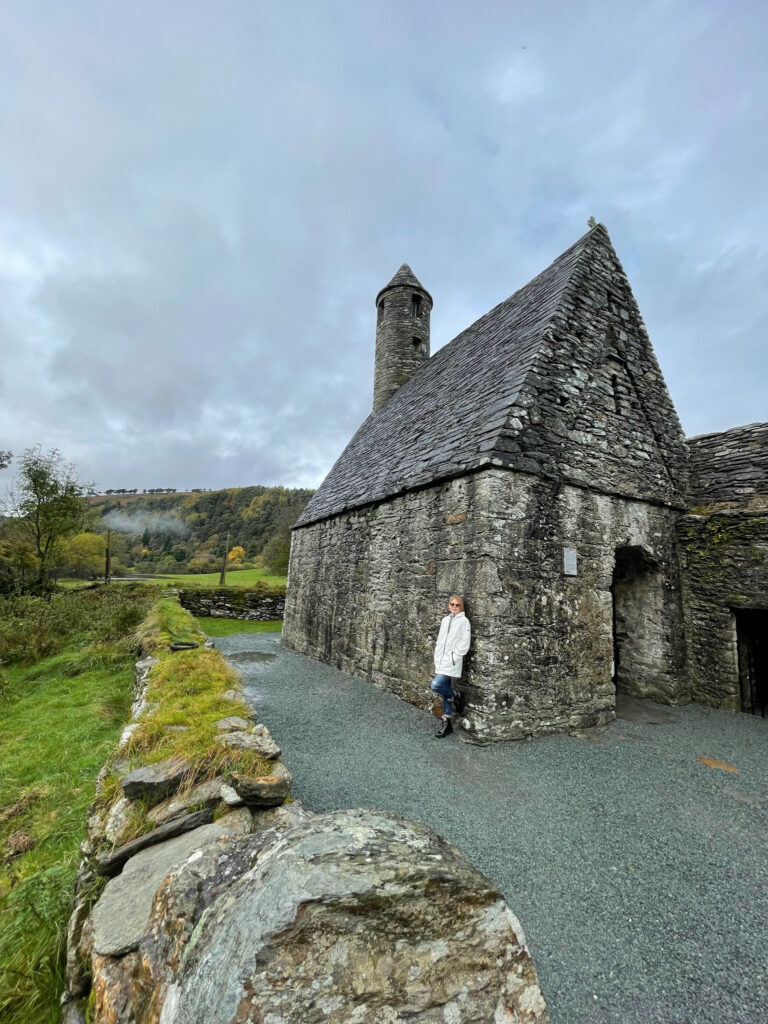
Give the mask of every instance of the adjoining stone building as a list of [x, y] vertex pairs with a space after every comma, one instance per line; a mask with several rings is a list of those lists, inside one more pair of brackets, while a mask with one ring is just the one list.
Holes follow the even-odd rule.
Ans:
[[689, 439], [691, 462], [690, 514], [680, 521], [680, 558], [684, 566], [684, 604], [693, 700], [719, 707], [768, 716], [768, 423], [758, 423]]
[[[405, 264], [378, 296], [374, 407], [300, 517], [293, 532], [283, 641], [292, 648], [366, 678], [407, 700], [423, 705], [432, 667], [432, 644], [450, 592], [463, 593], [473, 626], [473, 644], [462, 685], [467, 697], [464, 727], [481, 739], [517, 738], [605, 723], [613, 717], [617, 690], [674, 704], [697, 700], [734, 708], [742, 706], [732, 602], [768, 610], [768, 571], [758, 559], [744, 595], [708, 573], [710, 534], [719, 518], [689, 516], [689, 449], [622, 266], [603, 227], [599, 224], [531, 281], [429, 358], [429, 318], [433, 300]], [[765, 541], [766, 516], [740, 505], [727, 513], [750, 538], [734, 540], [729, 565], [739, 565]], [[706, 465], [720, 463], [719, 447], [694, 442], [695, 488], [707, 490]], [[723, 471], [722, 493], [731, 496], [742, 465]], [[767, 494], [765, 459], [750, 478], [758, 493]], [[702, 654], [701, 636], [711, 641], [711, 654]], [[720, 666], [730, 656], [732, 672], [724, 677]], [[722, 629], [719, 641], [711, 632], [714, 619]], [[750, 428], [763, 444], [766, 428]]]

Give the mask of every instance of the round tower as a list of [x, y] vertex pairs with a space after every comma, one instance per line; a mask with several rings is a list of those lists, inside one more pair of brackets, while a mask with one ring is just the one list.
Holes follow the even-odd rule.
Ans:
[[430, 315], [433, 303], [430, 295], [423, 287], [407, 264], [403, 264], [392, 279], [376, 296], [377, 317], [373, 411], [378, 411], [401, 386], [409, 379], [430, 356]]

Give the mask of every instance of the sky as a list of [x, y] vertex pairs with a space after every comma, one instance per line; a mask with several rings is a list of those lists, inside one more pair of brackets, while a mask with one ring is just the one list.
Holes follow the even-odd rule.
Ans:
[[0, 449], [57, 448], [98, 488], [219, 487], [255, 484], [318, 485], [372, 405], [376, 293], [406, 261], [433, 297], [432, 352], [537, 274], [586, 231], [590, 215], [605, 224], [629, 278], [686, 434], [695, 435], [768, 418], [768, 61], [768, 5], [758, 0], [502, 0], [386, 0], [176, 0], [113, 2], [0, 0]]

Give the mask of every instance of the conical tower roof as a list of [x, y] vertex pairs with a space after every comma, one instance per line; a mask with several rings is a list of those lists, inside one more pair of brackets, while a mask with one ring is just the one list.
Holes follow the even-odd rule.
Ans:
[[376, 305], [384, 293], [396, 287], [403, 287], [419, 291], [428, 297], [431, 304], [433, 299], [430, 294], [422, 285], [408, 264], [404, 263], [400, 267], [396, 273], [386, 286], [380, 290], [376, 297]]

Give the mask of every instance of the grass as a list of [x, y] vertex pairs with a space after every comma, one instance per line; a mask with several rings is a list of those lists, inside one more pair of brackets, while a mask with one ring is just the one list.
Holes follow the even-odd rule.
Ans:
[[74, 880], [80, 860], [78, 846], [83, 837], [87, 809], [94, 799], [94, 778], [113, 749], [131, 705], [134, 657], [126, 652], [106, 666], [90, 667], [88, 649], [56, 655], [28, 668], [17, 666], [5, 669], [7, 681], [0, 703], [0, 1014], [4, 1024], [55, 1024], [59, 1017], [58, 999], [62, 988], [66, 925], [72, 906]]
[[[269, 592], [284, 593], [287, 581], [286, 576], [270, 575], [263, 567], [254, 569], [228, 570], [226, 577], [226, 586], [234, 588], [255, 588], [259, 584], [263, 585]], [[181, 587], [202, 588], [215, 588], [219, 586], [220, 572], [211, 573], [174, 575], [165, 575], [145, 582], [166, 585], [172, 585]]]
[[[176, 640], [202, 641], [205, 635], [192, 616], [170, 598], [156, 599], [157, 590], [139, 587], [67, 592], [44, 599], [17, 599], [0, 602], [0, 697], [0, 1018], [4, 1024], [55, 1024], [59, 1019], [67, 927], [87, 813], [93, 802], [96, 774], [115, 757], [117, 739], [129, 714], [133, 691], [133, 667], [138, 646], [161, 659], [150, 674], [147, 700], [157, 705], [134, 733], [127, 751], [132, 767], [178, 757], [189, 765], [184, 789], [219, 774], [269, 775], [273, 765], [249, 751], [230, 749], [217, 742], [216, 720], [233, 713], [233, 702], [223, 698], [224, 691], [241, 689], [238, 675], [217, 651], [202, 648], [170, 653], [169, 644]], [[103, 810], [122, 794], [117, 773], [110, 773], [96, 805]], [[133, 834], [139, 834], [151, 827], [141, 806], [134, 807]], [[236, 622], [237, 628], [280, 626], [276, 623]], [[169, 731], [167, 726], [187, 725], [184, 732]]]
[[[184, 761], [189, 767], [183, 789], [219, 775], [236, 772], [248, 776], [268, 775], [272, 769], [269, 762], [249, 751], [231, 749], [217, 742], [220, 734], [215, 722], [233, 713], [233, 702], [223, 696], [226, 691], [240, 688], [240, 678], [218, 651], [207, 649], [197, 649], [166, 656], [150, 673], [146, 700], [157, 705], [151, 714], [141, 718], [139, 727], [131, 738], [128, 751], [133, 767], [173, 759]], [[168, 726], [186, 726], [183, 732], [168, 731]]]
[[187, 642], [202, 643], [205, 637], [191, 614], [182, 608], [174, 598], [165, 597], [158, 600], [135, 630], [133, 635], [144, 653], [152, 652], [157, 648], [166, 648], [173, 642]]
[[283, 625], [282, 620], [259, 621], [255, 620], [245, 620], [217, 617], [204, 617], [198, 616], [197, 621], [208, 637], [222, 637], [240, 633], [264, 633], [281, 632]]
[[55, 592], [46, 598], [26, 597], [0, 599], [0, 662], [11, 664], [32, 664], [62, 651], [71, 644], [74, 650], [96, 642], [111, 642], [127, 636], [139, 623], [156, 597], [156, 593], [136, 585], [122, 588], [102, 587], [88, 590]]
[[[170, 653], [167, 645], [175, 640], [193, 640], [199, 642], [204, 638], [196, 619], [173, 599], [165, 598], [158, 602], [135, 632], [144, 652], [150, 650], [161, 660], [150, 672], [145, 700], [155, 706], [151, 714], [143, 716], [129, 743], [128, 752], [132, 768], [173, 758], [182, 760], [189, 766], [183, 789], [220, 774], [237, 773], [253, 776], [268, 775], [272, 768], [267, 761], [249, 751], [230, 749], [217, 742], [220, 735], [215, 722], [232, 714], [232, 701], [224, 697], [225, 691], [241, 689], [239, 676], [218, 651], [202, 648]], [[169, 726], [186, 726], [183, 732], [169, 731]]]

